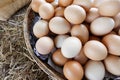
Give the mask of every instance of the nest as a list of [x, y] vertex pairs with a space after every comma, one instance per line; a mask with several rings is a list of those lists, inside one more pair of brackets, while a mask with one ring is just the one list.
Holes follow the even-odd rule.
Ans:
[[6, 22], [0, 21], [0, 73], [1, 77], [0, 75], [0, 80], [49, 80], [49, 76], [44, 73], [35, 63], [34, 61], [29, 55], [27, 48], [26, 48], [23, 36], [23, 21], [26, 9], [28, 8], [27, 7], [23, 8], [23, 9], [19, 11], [7, 21]]

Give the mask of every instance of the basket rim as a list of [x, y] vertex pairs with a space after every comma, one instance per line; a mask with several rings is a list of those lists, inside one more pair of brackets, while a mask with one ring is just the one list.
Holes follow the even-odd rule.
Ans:
[[28, 20], [29, 18], [28, 17], [31, 10], [31, 6], [29, 6], [26, 12], [23, 23], [23, 28], [24, 38], [27, 49], [28, 50], [30, 55], [38, 66], [47, 74], [54, 80], [66, 80], [64, 79], [60, 76], [61, 75], [56, 74], [50, 69], [49, 69], [47, 65], [46, 65], [39, 59], [37, 57], [34, 53], [32, 48], [30, 44], [29, 35], [30, 37], [28, 29]]

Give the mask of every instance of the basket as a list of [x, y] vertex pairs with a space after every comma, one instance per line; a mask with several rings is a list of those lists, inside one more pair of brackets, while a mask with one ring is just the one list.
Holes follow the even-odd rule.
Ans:
[[29, 53], [33, 59], [39, 67], [41, 69], [47, 74], [49, 75], [52, 80], [65, 80], [65, 77], [61, 74], [56, 71], [50, 66], [47, 64], [43, 62], [39, 59], [38, 58], [34, 53], [32, 47], [30, 43], [30, 33], [29, 35], [30, 31], [30, 29], [31, 25], [30, 27], [33, 17], [34, 19], [34, 14], [33, 16], [34, 13], [31, 8], [32, 7], [28, 7], [25, 17], [23, 24], [24, 26], [23, 31], [24, 29], [24, 37], [27, 48], [29, 52]]
[[[24, 37], [27, 48], [31, 56], [36, 63], [39, 67], [41, 69], [47, 74], [49, 75], [52, 80], [66, 80], [66, 79], [63, 74], [61, 74], [54, 69], [46, 63], [45, 63], [41, 60], [35, 55], [31, 45], [30, 42], [30, 32], [31, 26], [30, 26], [33, 20], [34, 16], [35, 17], [34, 13], [35, 14], [32, 10], [30, 6], [29, 6], [27, 10], [27, 12], [25, 16], [24, 23], [23, 22], [24, 28], [23, 27], [24, 31]], [[104, 80], [110, 80], [108, 79], [114, 80], [112, 79], [116, 80], [120, 80], [116, 78], [120, 78], [117, 76], [115, 76], [107, 72], [106, 73]]]

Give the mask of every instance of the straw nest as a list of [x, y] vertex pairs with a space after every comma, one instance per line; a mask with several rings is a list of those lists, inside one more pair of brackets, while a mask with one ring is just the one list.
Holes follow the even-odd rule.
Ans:
[[26, 48], [23, 36], [23, 21], [25, 13], [27, 7], [23, 8], [23, 9], [19, 11], [7, 21], [6, 22], [0, 21], [0, 73], [1, 77], [0, 75], [0, 80], [49, 80], [49, 76], [47, 75], [40, 69], [39, 68], [34, 62], [34, 60], [29, 56], [27, 48]]

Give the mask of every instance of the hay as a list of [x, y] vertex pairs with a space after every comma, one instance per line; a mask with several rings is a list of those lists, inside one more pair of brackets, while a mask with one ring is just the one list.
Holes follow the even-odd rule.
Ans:
[[33, 59], [32, 59], [28, 53], [27, 48], [26, 48], [23, 36], [23, 21], [26, 9], [26, 7], [24, 8], [23, 9], [19, 11], [6, 22], [0, 21], [0, 80], [49, 80], [49, 76], [47, 75], [40, 69], [39, 68], [35, 63]]

